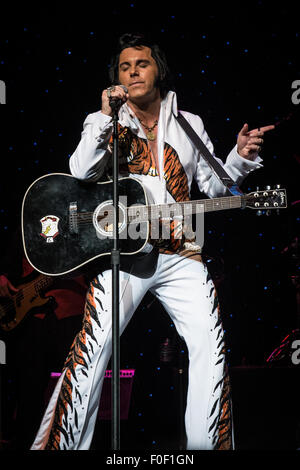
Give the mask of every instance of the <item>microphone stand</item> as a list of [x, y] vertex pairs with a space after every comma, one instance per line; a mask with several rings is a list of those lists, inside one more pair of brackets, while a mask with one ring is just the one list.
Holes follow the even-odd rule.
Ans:
[[113, 111], [113, 205], [114, 209], [113, 228], [113, 247], [111, 253], [112, 277], [112, 381], [111, 385], [112, 401], [112, 450], [120, 450], [120, 346], [119, 323], [119, 281], [120, 261], [119, 238], [119, 209], [119, 194], [118, 179], [119, 175], [118, 154], [118, 119], [119, 101], [113, 100], [109, 103]]

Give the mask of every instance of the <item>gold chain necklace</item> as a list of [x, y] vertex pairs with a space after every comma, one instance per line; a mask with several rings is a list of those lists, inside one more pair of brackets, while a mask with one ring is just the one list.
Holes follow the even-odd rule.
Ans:
[[157, 126], [158, 122], [158, 120], [155, 120], [154, 125], [151, 127], [146, 126], [141, 120], [142, 119], [139, 119], [140, 123], [146, 128], [148, 132], [146, 134], [147, 139], [151, 141], [154, 141], [156, 139], [155, 134], [153, 131], [156, 126]]

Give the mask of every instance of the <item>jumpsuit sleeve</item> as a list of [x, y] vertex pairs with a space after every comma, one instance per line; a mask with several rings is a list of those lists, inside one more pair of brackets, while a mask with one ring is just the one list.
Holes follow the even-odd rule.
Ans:
[[69, 162], [71, 174], [78, 179], [93, 182], [97, 181], [102, 175], [106, 165], [112, 153], [108, 150], [108, 145], [112, 134], [113, 128], [112, 118], [111, 117], [100, 112], [96, 112], [88, 115], [83, 124], [83, 130], [81, 134], [81, 139], [76, 149], [70, 158]]

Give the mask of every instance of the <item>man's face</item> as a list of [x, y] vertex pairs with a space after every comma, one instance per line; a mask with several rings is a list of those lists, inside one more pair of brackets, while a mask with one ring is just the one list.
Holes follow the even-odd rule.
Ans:
[[124, 85], [128, 88], [129, 98], [132, 102], [144, 102], [153, 99], [157, 94], [158, 90], [157, 86], [158, 72], [158, 68], [156, 63], [151, 54], [151, 49], [147, 47], [143, 47], [138, 49], [131, 47], [123, 50], [120, 55], [119, 62], [119, 78], [120, 84]]

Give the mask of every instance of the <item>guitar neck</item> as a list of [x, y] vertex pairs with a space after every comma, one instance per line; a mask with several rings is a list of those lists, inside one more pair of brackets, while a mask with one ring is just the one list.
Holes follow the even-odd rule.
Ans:
[[128, 208], [128, 217], [130, 221], [138, 218], [140, 222], [144, 222], [153, 219], [167, 218], [172, 217], [210, 212], [230, 209], [241, 208], [243, 204], [242, 196], [229, 196], [217, 198], [197, 200], [155, 205], [143, 206], [135, 206]]
[[38, 292], [42, 291], [48, 287], [53, 283], [53, 279], [52, 278], [47, 276], [41, 275], [35, 280], [33, 282], [34, 287], [36, 292]]
[[210, 212], [238, 208], [242, 207], [242, 196], [230, 196], [226, 197], [222, 197], [210, 199], [205, 199], [194, 201], [189, 201], [181, 203], [183, 206], [187, 205], [191, 205], [192, 209], [192, 214], [195, 214], [205, 212]]

